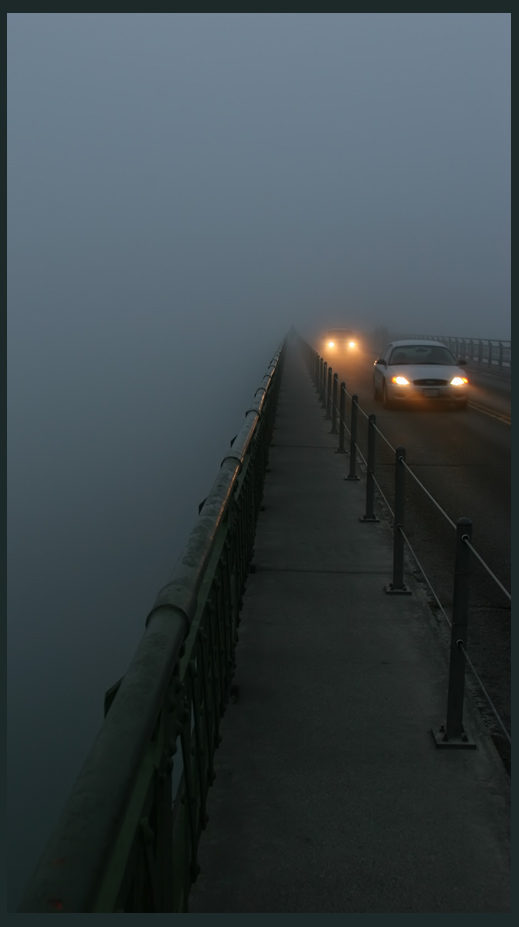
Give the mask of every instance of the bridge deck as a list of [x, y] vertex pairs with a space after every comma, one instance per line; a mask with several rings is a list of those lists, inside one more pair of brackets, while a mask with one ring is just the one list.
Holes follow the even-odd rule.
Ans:
[[389, 596], [384, 590], [392, 575], [392, 536], [388, 523], [360, 523], [365, 510], [365, 480], [347, 482], [348, 458], [339, 454], [308, 375], [294, 348], [286, 360], [261, 516], [257, 527], [254, 564], [245, 595], [237, 654], [236, 695], [222, 722], [223, 739], [216, 756], [217, 777], [209, 797], [209, 823], [200, 845], [201, 874], [191, 891], [190, 913], [509, 913], [509, 781], [475, 711], [466, 703], [464, 722], [477, 744], [477, 749], [437, 749], [430, 731], [445, 720], [448, 656], [432, 615], [412, 575], [406, 574], [410, 596]]

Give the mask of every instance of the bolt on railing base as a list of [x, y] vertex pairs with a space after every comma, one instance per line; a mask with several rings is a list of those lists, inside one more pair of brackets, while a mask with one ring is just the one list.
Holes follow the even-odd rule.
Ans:
[[384, 589], [387, 594], [400, 595], [411, 595], [411, 590], [404, 584], [399, 587], [394, 587], [392, 583], [384, 586]]
[[476, 749], [477, 745], [470, 734], [470, 733], [465, 730], [460, 735], [454, 736], [447, 736], [445, 732], [445, 728], [442, 724], [438, 730], [430, 730], [437, 748], [441, 748]]
[[356, 475], [347, 475], [347, 476], [343, 478], [348, 481], [359, 481], [360, 479], [360, 477]]
[[380, 521], [381, 520], [374, 515], [370, 516], [362, 515], [364, 516], [359, 517], [359, 522], [365, 522], [376, 523]]

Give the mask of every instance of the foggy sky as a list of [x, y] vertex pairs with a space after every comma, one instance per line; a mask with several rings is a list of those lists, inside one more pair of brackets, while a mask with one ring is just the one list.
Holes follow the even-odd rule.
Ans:
[[368, 332], [380, 324], [399, 332], [509, 339], [510, 333], [510, 14], [12, 13], [8, 15], [8, 441], [9, 801], [12, 856], [11, 905], [23, 887], [101, 721], [103, 693], [126, 669], [156, 594], [166, 580], [219, 466], [272, 356], [292, 324], [304, 335], [341, 321]]

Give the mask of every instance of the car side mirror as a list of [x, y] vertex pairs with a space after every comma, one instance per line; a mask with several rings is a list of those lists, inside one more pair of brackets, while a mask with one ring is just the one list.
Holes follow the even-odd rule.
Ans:
[[376, 366], [377, 365], [381, 365], [386, 366], [386, 361], [380, 358], [375, 361]]

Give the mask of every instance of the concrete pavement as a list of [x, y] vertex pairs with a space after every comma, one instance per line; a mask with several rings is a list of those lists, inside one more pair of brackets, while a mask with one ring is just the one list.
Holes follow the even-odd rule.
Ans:
[[384, 590], [392, 575], [392, 532], [382, 516], [378, 524], [359, 521], [365, 510], [365, 480], [347, 481], [349, 458], [336, 453], [337, 444], [299, 354], [292, 347], [285, 364], [264, 496], [264, 509], [257, 524], [254, 563], [245, 594], [237, 653], [234, 695], [222, 723], [222, 742], [216, 754], [216, 780], [209, 794], [209, 822], [199, 848], [200, 875], [191, 892], [189, 913], [510, 913], [509, 780], [478, 715], [467, 695], [464, 720], [477, 749], [438, 749], [431, 734], [445, 719], [448, 655], [428, 606], [411, 573], [404, 575], [412, 595], [391, 597]]

